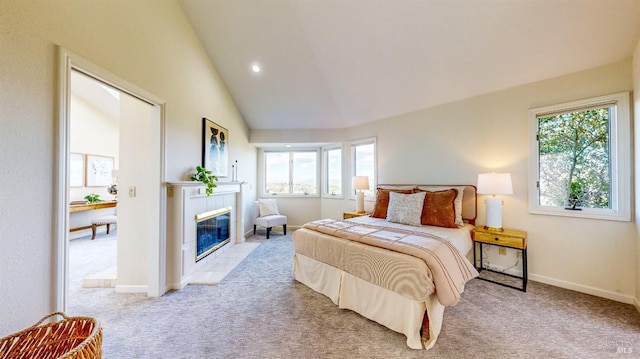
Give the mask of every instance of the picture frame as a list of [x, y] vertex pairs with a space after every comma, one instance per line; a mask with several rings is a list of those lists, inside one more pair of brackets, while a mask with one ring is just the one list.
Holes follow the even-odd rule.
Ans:
[[84, 187], [85, 183], [85, 155], [81, 153], [74, 153], [70, 153], [69, 172], [69, 187]]
[[85, 163], [86, 171], [86, 187], [105, 187], [110, 185], [112, 180], [111, 174], [114, 167], [114, 157], [87, 154]]
[[203, 167], [211, 171], [213, 176], [222, 177], [228, 177], [229, 173], [229, 133], [227, 129], [206, 118], [203, 118], [202, 143], [202, 155]]

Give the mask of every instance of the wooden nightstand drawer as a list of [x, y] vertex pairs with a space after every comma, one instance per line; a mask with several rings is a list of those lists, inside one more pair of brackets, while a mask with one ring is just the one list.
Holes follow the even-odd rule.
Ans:
[[502, 233], [494, 232], [495, 233], [480, 232], [476, 231], [474, 235], [475, 241], [518, 248], [526, 248], [526, 236], [514, 236]]
[[358, 217], [368, 215], [371, 213], [364, 212], [358, 213], [360, 212], [344, 212], [343, 215], [343, 219], [355, 218]]

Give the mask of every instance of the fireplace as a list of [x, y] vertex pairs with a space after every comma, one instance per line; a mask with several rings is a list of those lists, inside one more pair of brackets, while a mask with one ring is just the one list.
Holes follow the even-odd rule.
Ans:
[[195, 262], [199, 261], [223, 246], [230, 242], [231, 226], [231, 213], [232, 207], [225, 207], [219, 209], [202, 213], [196, 215], [196, 241]]

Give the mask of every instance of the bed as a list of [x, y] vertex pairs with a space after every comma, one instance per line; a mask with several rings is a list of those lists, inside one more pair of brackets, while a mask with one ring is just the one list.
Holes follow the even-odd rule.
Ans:
[[[464, 289], [464, 284], [479, 274], [467, 257], [472, 248], [471, 231], [475, 223], [477, 204], [475, 187], [471, 185], [452, 186], [444, 185], [379, 185], [373, 214], [345, 220], [324, 219], [308, 223], [293, 233], [294, 255], [293, 272], [296, 280], [331, 299], [340, 308], [352, 310], [407, 337], [407, 345], [413, 349], [430, 349], [435, 343], [441, 329], [445, 306], [456, 305]], [[420, 211], [418, 222], [414, 216]]]

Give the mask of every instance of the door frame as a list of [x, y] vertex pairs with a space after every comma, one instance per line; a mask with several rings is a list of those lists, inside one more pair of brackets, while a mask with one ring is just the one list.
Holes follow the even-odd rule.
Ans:
[[147, 289], [148, 296], [155, 297], [163, 295], [166, 291], [166, 192], [165, 188], [166, 178], [166, 139], [165, 110], [166, 102], [162, 99], [73, 53], [62, 47], [58, 47], [58, 98], [57, 135], [55, 139], [54, 163], [56, 167], [53, 180], [54, 194], [52, 211], [53, 215], [53, 245], [55, 256], [54, 262], [53, 295], [55, 309], [61, 311], [66, 311], [68, 302], [69, 270], [69, 251], [68, 244], [69, 222], [69, 180], [68, 171], [70, 159], [70, 112], [71, 82], [70, 77], [73, 70], [80, 72], [149, 104], [159, 113], [160, 127], [160, 193], [158, 193], [160, 206], [158, 216], [160, 228], [160, 236], [156, 239], [150, 239], [148, 244], [149, 258]]

